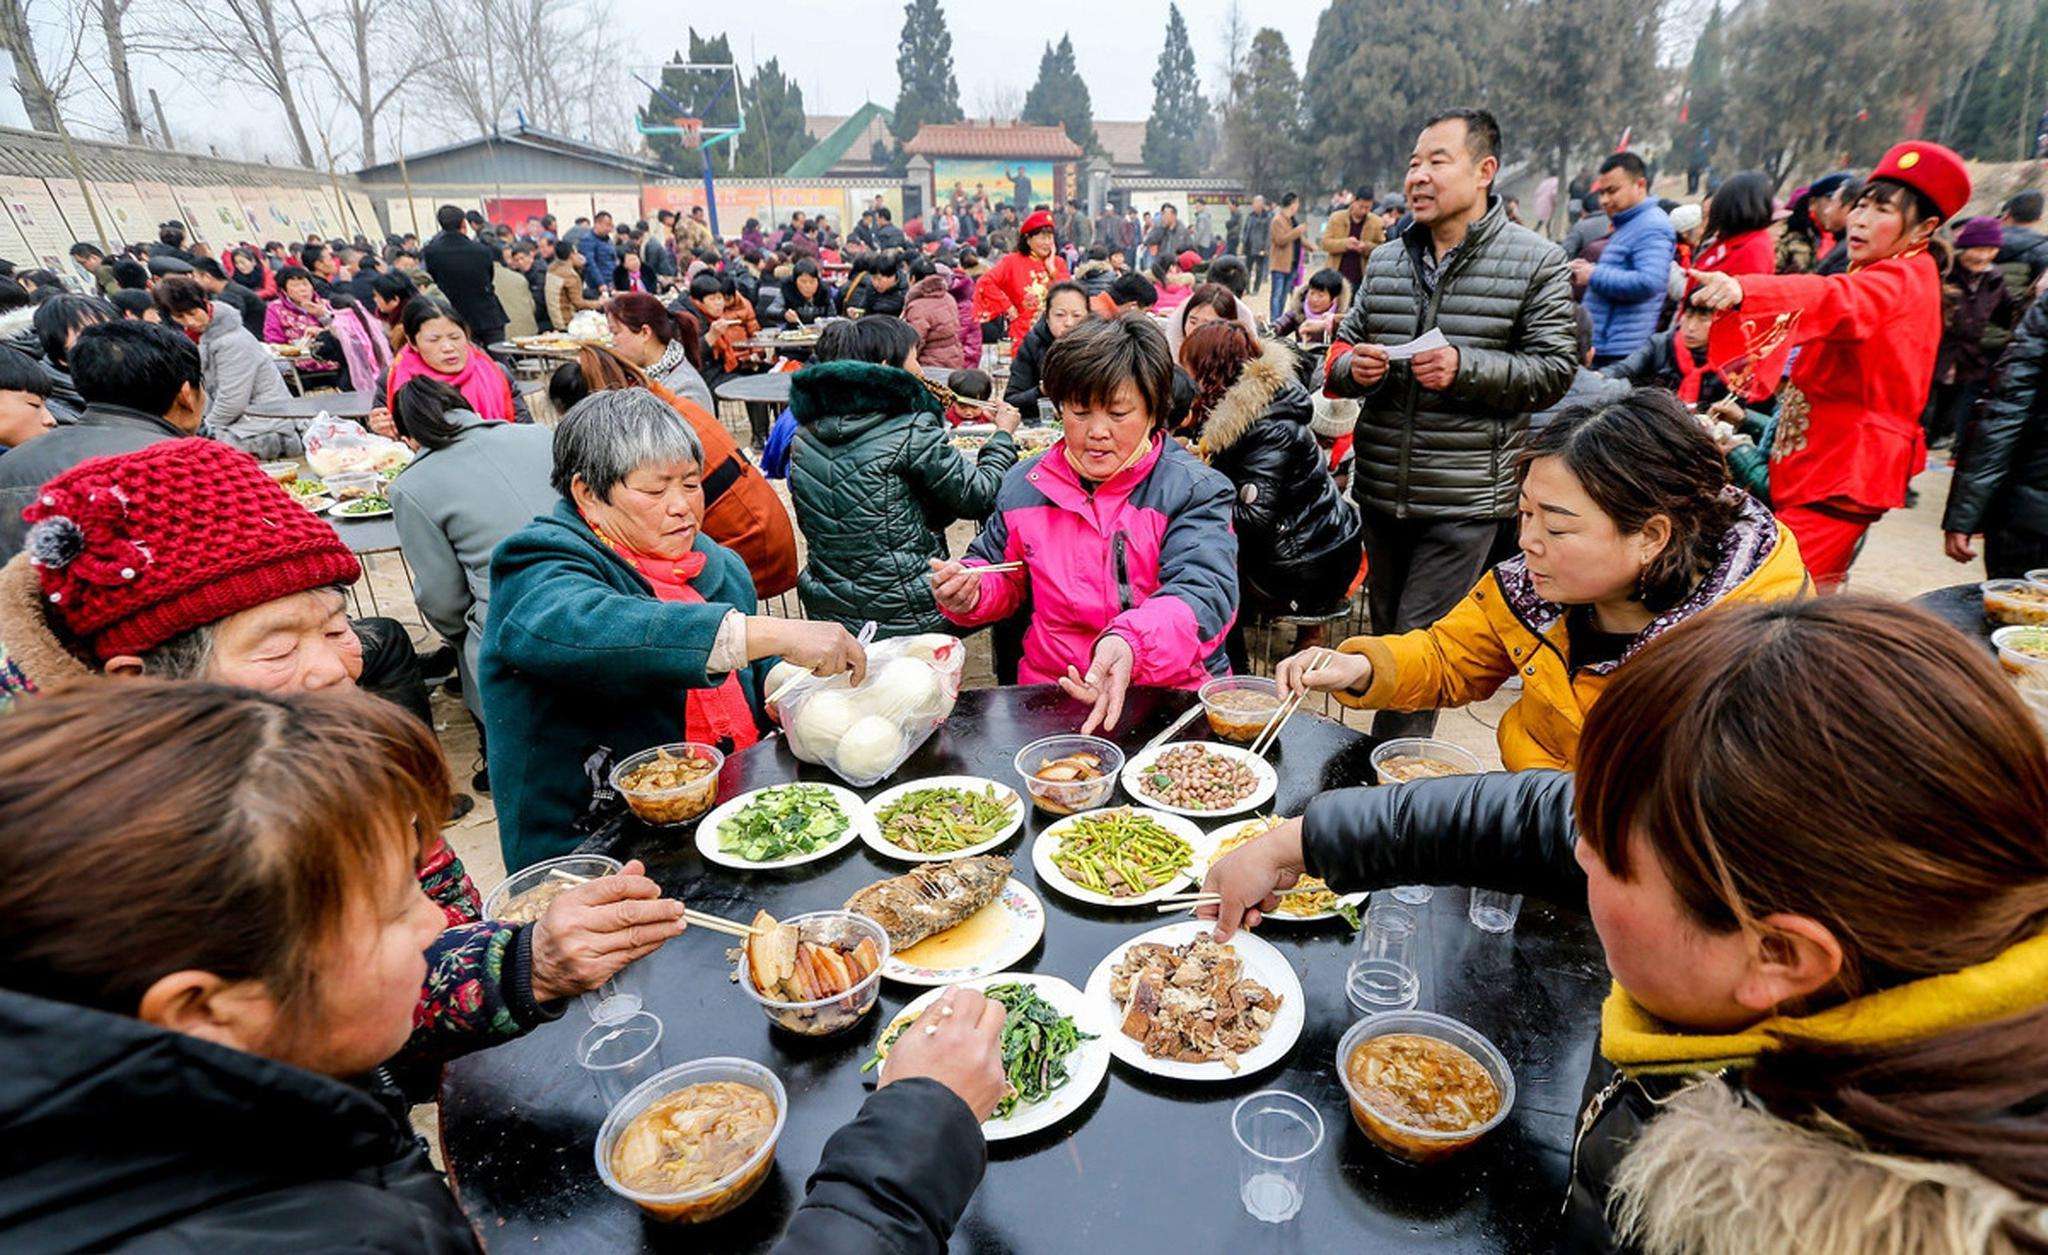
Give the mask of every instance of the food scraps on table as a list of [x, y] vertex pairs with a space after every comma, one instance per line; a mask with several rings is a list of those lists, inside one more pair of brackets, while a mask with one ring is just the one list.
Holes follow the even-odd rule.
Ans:
[[1171, 882], [1192, 864], [1194, 851], [1189, 842], [1152, 819], [1127, 807], [1076, 818], [1059, 832], [1059, 847], [1051, 856], [1052, 863], [1074, 884], [1102, 895], [1119, 898], [1142, 895]]
[[661, 1195], [682, 1193], [712, 1185], [743, 1167], [764, 1146], [774, 1129], [777, 1114], [773, 1097], [762, 1089], [738, 1082], [718, 1081], [690, 1085], [653, 1102], [627, 1125], [612, 1147], [611, 1170], [622, 1185], [640, 1193]]
[[832, 791], [820, 785], [794, 784], [765, 789], [718, 826], [718, 849], [751, 862], [768, 863], [815, 852], [832, 843], [848, 830], [851, 820]]
[[1469, 1053], [1453, 1043], [1422, 1034], [1396, 1033], [1368, 1038], [1354, 1048], [1344, 1067], [1360, 1100], [1380, 1117], [1410, 1129], [1432, 1132], [1456, 1132], [1479, 1127], [1491, 1120], [1501, 1105], [1501, 1091], [1487, 1070]]
[[[1005, 1119], [1020, 1106], [1037, 1104], [1069, 1081], [1067, 1059], [1084, 1041], [1094, 1040], [1095, 1035], [1080, 1031], [1074, 1020], [1045, 999], [1029, 983], [1009, 982], [984, 987], [983, 994], [1007, 1009], [1000, 1042], [1009, 1091], [992, 1112], [991, 1119]], [[882, 1065], [895, 1041], [915, 1020], [907, 1013], [889, 1026], [862, 1069], [863, 1073]]]
[[889, 803], [876, 815], [884, 839], [901, 849], [920, 854], [953, 853], [989, 841], [1007, 825], [1018, 800], [991, 785], [979, 790], [955, 787], [937, 787], [914, 790]]
[[1109, 782], [1100, 755], [1083, 751], [1057, 758], [1043, 760], [1032, 774], [1034, 800], [1040, 808], [1050, 813], [1063, 815], [1072, 814], [1105, 799], [1113, 784]]
[[1159, 755], [1136, 779], [1140, 794], [1172, 807], [1190, 810], [1222, 811], [1245, 799], [1257, 788], [1258, 778], [1247, 763], [1196, 742], [1172, 747]]
[[763, 910], [751, 920], [752, 932], [742, 948], [752, 986], [765, 998], [786, 1002], [810, 1002], [840, 996], [866, 980], [881, 965], [881, 953], [871, 937], [863, 937], [853, 946], [803, 940], [797, 926], [780, 922]]
[[1243, 961], [1231, 947], [1218, 943], [1205, 931], [1180, 947], [1145, 941], [1131, 946], [1113, 968], [1109, 991], [1123, 1012], [1122, 1034], [1138, 1042], [1149, 1057], [1180, 1062], [1222, 1062], [1231, 1073], [1239, 1070], [1239, 1057], [1258, 1046], [1273, 1023], [1283, 998], [1243, 974]]
[[870, 884], [850, 897], [843, 908], [877, 922], [887, 934], [893, 951], [900, 952], [929, 937], [960, 924], [994, 900], [1013, 871], [1011, 862], [1002, 856], [982, 855], [948, 862], [922, 865], [909, 873]]
[[1214, 692], [1205, 699], [1205, 717], [1215, 735], [1231, 741], [1250, 744], [1265, 728], [1281, 705], [1277, 693], [1247, 688], [1231, 688]]

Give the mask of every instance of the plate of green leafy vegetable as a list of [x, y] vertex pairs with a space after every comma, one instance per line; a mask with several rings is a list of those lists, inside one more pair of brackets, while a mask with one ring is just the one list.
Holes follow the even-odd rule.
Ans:
[[695, 840], [699, 852], [712, 863], [739, 869], [783, 868], [800, 865], [828, 856], [872, 830], [874, 822], [868, 807], [851, 790], [831, 784], [797, 783], [766, 787], [743, 794], [715, 808], [698, 823]]
[[340, 501], [328, 509], [327, 513], [332, 516], [347, 518], [363, 518], [386, 517], [393, 513], [389, 501], [381, 495], [374, 494]]
[[907, 782], [880, 792], [868, 802], [877, 823], [868, 844], [887, 857], [914, 862], [951, 860], [987, 852], [1005, 843], [1022, 828], [1026, 808], [1014, 789], [987, 778], [968, 776], [938, 776]]
[[[1005, 972], [959, 983], [957, 987], [975, 989], [1007, 1008], [1000, 1044], [1012, 1091], [981, 1126], [989, 1142], [1028, 1135], [1054, 1125], [1085, 1104], [1106, 1079], [1114, 1024], [1107, 1023], [1107, 1010], [1061, 978], [1031, 973]], [[898, 1036], [947, 991], [935, 988], [909, 1003], [883, 1031], [863, 1071], [879, 1067]]]

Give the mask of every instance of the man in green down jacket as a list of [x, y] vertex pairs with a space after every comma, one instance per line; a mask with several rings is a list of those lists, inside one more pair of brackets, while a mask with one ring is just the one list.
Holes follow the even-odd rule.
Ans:
[[[1514, 546], [1517, 493], [1516, 463], [1532, 412], [1549, 407], [1565, 393], [1575, 373], [1575, 341], [1568, 269], [1558, 246], [1506, 219], [1503, 203], [1492, 194], [1500, 143], [1499, 125], [1485, 110], [1451, 109], [1432, 118], [1418, 137], [1403, 187], [1415, 225], [1370, 254], [1360, 292], [1340, 326], [1328, 358], [1327, 395], [1360, 398], [1353, 491], [1364, 520], [1373, 631], [1409, 631], [1435, 622], [1467, 594], [1496, 556]], [[1374, 719], [1376, 736], [1430, 735], [1435, 712], [1381, 712]], [[1448, 345], [1393, 362], [1386, 347], [1404, 344], [1439, 329]]]
[[792, 446], [789, 486], [799, 526], [808, 543], [807, 564], [799, 576], [799, 593], [806, 616], [840, 623], [855, 632], [872, 619], [879, 639], [952, 630], [932, 599], [928, 560], [947, 557], [943, 530], [957, 519], [982, 520], [991, 512], [1004, 476], [1018, 460], [1013, 434], [1021, 418], [1007, 405], [994, 416], [997, 429], [971, 461], [954, 448], [940, 405], [917, 376], [917, 333], [899, 318], [870, 315], [828, 328], [820, 337], [815, 361], [793, 377], [790, 402], [798, 427]]

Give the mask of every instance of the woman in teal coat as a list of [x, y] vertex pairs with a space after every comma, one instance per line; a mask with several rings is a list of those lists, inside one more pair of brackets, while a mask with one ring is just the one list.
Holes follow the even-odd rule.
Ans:
[[554, 433], [552, 483], [563, 500], [498, 546], [491, 565], [492, 594], [479, 668], [489, 765], [507, 871], [574, 849], [593, 788], [584, 765], [599, 754], [613, 761], [658, 744], [694, 739], [731, 752], [756, 743], [766, 725], [760, 714], [765, 669], [781, 656], [823, 675], [851, 672], [856, 684], [865, 676], [865, 653], [839, 624], [756, 616], [752, 577], [739, 557], [701, 534], [703, 450], [690, 426], [668, 405], [641, 388], [594, 393], [569, 411]]

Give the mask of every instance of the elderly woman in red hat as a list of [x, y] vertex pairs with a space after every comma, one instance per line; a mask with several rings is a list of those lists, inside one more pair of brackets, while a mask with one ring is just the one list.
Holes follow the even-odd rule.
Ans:
[[1732, 383], [1774, 378], [1797, 347], [1781, 397], [1770, 475], [1772, 507], [1795, 536], [1816, 584], [1824, 593], [1840, 588], [1866, 531], [1885, 511], [1903, 505], [1909, 479], [1925, 462], [1925, 440], [1920, 421], [1932, 381], [1943, 328], [1940, 272], [1927, 250], [1937, 230], [1968, 203], [1972, 183], [1959, 156], [1938, 144], [1912, 140], [1892, 147], [1864, 185], [1848, 216], [1849, 271], [1838, 275], [1734, 275], [1694, 270], [1693, 305], [1722, 312], [1710, 334], [1709, 357]]
[[1050, 287], [1071, 278], [1065, 261], [1055, 254], [1055, 230], [1051, 214], [1044, 210], [1031, 213], [1021, 224], [1017, 246], [977, 282], [973, 304], [975, 317], [983, 323], [1008, 315], [1012, 355], [1038, 321]]

